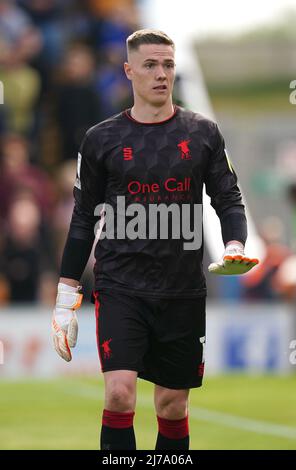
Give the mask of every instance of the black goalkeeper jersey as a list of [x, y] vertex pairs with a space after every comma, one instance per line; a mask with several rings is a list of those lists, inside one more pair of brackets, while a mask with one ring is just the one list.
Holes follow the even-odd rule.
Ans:
[[[118, 208], [118, 196], [123, 197], [126, 209], [131, 204], [140, 204], [146, 211], [148, 224], [149, 205], [153, 204], [169, 206], [175, 204], [182, 208], [186, 203], [192, 217], [194, 204], [202, 204], [202, 195], [204, 183], [212, 205], [221, 220], [229, 214], [236, 213], [245, 214], [240, 191], [237, 185], [237, 177], [228, 159], [223, 138], [215, 123], [201, 115], [176, 106], [174, 114], [165, 121], [154, 123], [141, 123], [132, 118], [129, 110], [120, 113], [92, 127], [87, 133], [82, 143], [78, 160], [77, 178], [74, 189], [75, 205], [69, 233], [70, 238], [89, 240], [94, 237], [94, 227], [99, 218], [94, 215], [95, 208], [103, 202], [113, 208], [115, 221]], [[114, 227], [114, 238], [107, 237], [97, 242], [95, 250], [95, 288], [99, 290], [114, 289], [142, 296], [165, 298], [180, 297], [188, 298], [206, 295], [206, 284], [202, 266], [203, 244], [192, 250], [184, 250], [184, 237], [173, 238], [169, 229], [167, 239], [160, 238], [158, 228], [156, 238], [146, 237], [131, 239], [119, 233], [116, 221]], [[127, 225], [132, 218], [130, 214], [124, 219]], [[202, 227], [200, 222], [199, 232], [202, 236]]]

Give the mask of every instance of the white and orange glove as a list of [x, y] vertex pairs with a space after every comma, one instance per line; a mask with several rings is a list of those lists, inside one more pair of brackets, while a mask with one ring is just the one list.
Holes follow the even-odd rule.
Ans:
[[56, 301], [56, 305], [53, 312], [52, 323], [52, 335], [55, 349], [60, 356], [67, 362], [71, 361], [72, 357], [70, 349], [71, 348], [75, 347], [77, 341], [78, 329], [78, 321], [75, 312], [81, 305], [83, 297], [82, 293], [80, 291], [81, 287], [76, 288], [59, 282]]
[[209, 272], [220, 275], [239, 275], [244, 274], [249, 271], [260, 262], [255, 258], [249, 258], [245, 256], [244, 251], [244, 245], [238, 241], [233, 241], [226, 244], [225, 251], [221, 260], [215, 263], [211, 263], [208, 268]]

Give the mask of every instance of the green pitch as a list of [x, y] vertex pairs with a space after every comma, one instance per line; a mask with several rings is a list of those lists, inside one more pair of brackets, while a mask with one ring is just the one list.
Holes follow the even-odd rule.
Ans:
[[[191, 391], [190, 410], [191, 449], [296, 449], [296, 377], [254, 376], [232, 375], [206, 379], [203, 388]], [[0, 382], [0, 449], [98, 449], [100, 419], [103, 403], [103, 388], [102, 379], [61, 379], [52, 381]], [[153, 406], [153, 385], [139, 380], [138, 395], [138, 403], [135, 424], [138, 449], [153, 449], [156, 436], [156, 421]]]

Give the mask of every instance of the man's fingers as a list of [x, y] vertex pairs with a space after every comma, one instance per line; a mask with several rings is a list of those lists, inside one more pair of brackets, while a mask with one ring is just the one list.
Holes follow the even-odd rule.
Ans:
[[224, 258], [223, 261], [224, 266], [230, 266], [234, 267], [237, 266], [241, 266], [245, 264], [243, 259], [241, 256], [240, 259], [236, 259], [227, 257], [228, 258]]
[[245, 265], [251, 264], [254, 266], [259, 263], [259, 260], [255, 258], [251, 259], [247, 257], [244, 257], [240, 255], [230, 256], [232, 255], [228, 255], [224, 257], [223, 260], [229, 262], [236, 264], [247, 264]]
[[68, 362], [71, 361], [72, 357], [71, 353], [65, 333], [62, 330], [58, 333], [54, 332], [53, 336], [54, 346], [56, 351], [64, 360]]
[[52, 323], [52, 328], [54, 341], [54, 345], [57, 352], [62, 358], [68, 362], [71, 361], [72, 357], [70, 350], [70, 348], [75, 347], [77, 341], [78, 329], [78, 321], [76, 316], [73, 311], [69, 320], [63, 325], [60, 324], [61, 320], [59, 317], [59, 323], [57, 320], [57, 315], [54, 315]]
[[77, 341], [78, 329], [78, 324], [76, 316], [75, 317], [75, 313], [69, 324], [67, 336], [68, 346], [71, 348], [75, 347]]
[[61, 356], [62, 356], [61, 349], [60, 351], [58, 339], [54, 334], [53, 337], [54, 347], [57, 353]]
[[241, 261], [243, 258], [243, 256], [239, 255], [227, 255], [223, 257], [224, 262], [225, 260], [229, 261], [233, 263], [237, 262], [241, 262]]
[[72, 357], [70, 349], [68, 345], [68, 341], [67, 340], [66, 335], [64, 335], [64, 338], [58, 338], [59, 349], [61, 353], [62, 354], [60, 354], [63, 359], [68, 362], [71, 361]]
[[232, 262], [237, 261], [242, 261], [247, 263], [252, 262], [250, 263], [258, 264], [259, 262], [260, 261], [256, 258], [251, 259], [247, 257], [239, 255], [227, 255], [225, 256], [224, 256], [223, 260], [232, 261]]
[[250, 264], [252, 264], [254, 266], [258, 264], [259, 264], [259, 260], [256, 258], [252, 258], [254, 259], [250, 259]]
[[259, 263], [259, 260], [254, 258], [252, 259], [239, 255], [225, 255], [222, 262], [216, 263], [211, 263], [208, 268], [209, 272], [216, 274], [223, 275], [239, 275], [244, 274], [251, 270], [253, 267]]
[[208, 269], [210, 272], [214, 272], [219, 268], [221, 268], [221, 265], [219, 265], [216, 263], [211, 263], [208, 268]]
[[228, 273], [231, 274], [244, 274], [251, 270], [257, 263], [258, 265], [258, 260], [250, 260], [252, 259], [246, 257], [242, 257], [240, 260], [236, 259], [229, 259], [229, 256], [226, 260], [224, 257], [224, 262], [225, 270], [230, 272]]
[[249, 257], [245, 257], [241, 260], [241, 264], [242, 264], [246, 266], [250, 268], [248, 269], [250, 269], [259, 263], [259, 260], [254, 258], [253, 259], [247, 258]]

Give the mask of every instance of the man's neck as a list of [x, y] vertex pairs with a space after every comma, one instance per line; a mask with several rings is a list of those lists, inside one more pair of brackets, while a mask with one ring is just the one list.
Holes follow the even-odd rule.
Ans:
[[148, 104], [140, 105], [136, 103], [134, 105], [131, 109], [131, 117], [140, 122], [147, 123], [160, 122], [170, 118], [174, 112], [174, 107], [171, 101], [167, 103], [162, 107], [155, 107]]

